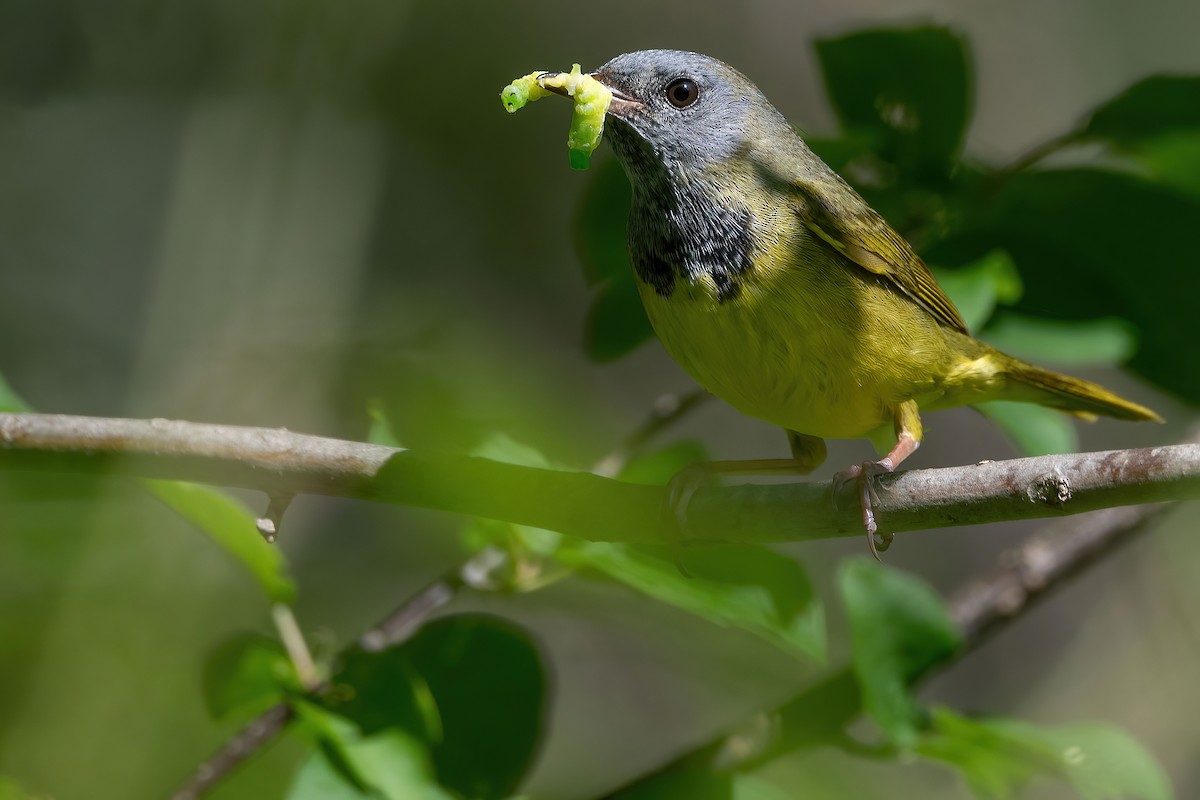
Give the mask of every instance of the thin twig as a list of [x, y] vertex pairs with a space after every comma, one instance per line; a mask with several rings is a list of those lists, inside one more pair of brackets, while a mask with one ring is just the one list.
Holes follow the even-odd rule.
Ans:
[[272, 608], [272, 617], [281, 640], [292, 664], [301, 687], [306, 691], [315, 691], [322, 682], [308, 646], [291, 607], [284, 603], [276, 603]]
[[247, 724], [234, 736], [225, 742], [219, 750], [197, 767], [187, 781], [171, 796], [171, 800], [197, 800], [210, 790], [227, 775], [248, 758], [273, 740], [293, 718], [293, 711], [289, 705], [282, 703], [272, 707]]
[[1084, 141], [1083, 130], [1074, 130], [1038, 144], [1006, 165], [985, 176], [980, 184], [980, 193], [985, 197], [991, 196], [1006, 182], [1015, 175], [1028, 170], [1052, 155]]
[[[0, 469], [119, 473], [260, 489], [350, 497], [436, 509], [554, 530], [591, 541], [661, 543], [660, 514], [665, 488], [624, 483], [589, 473], [530, 468], [471, 456], [403, 450], [273, 430], [158, 420], [130, 420], [27, 414], [0, 414]], [[1108, 507], [1200, 497], [1200, 444], [1017, 459], [958, 467], [904, 472], [882, 477], [876, 514], [884, 531], [896, 532], [1009, 520], [1063, 516]], [[833, 507], [830, 483], [803, 483], [700, 488], [690, 500], [686, 538], [695, 541], [775, 542], [862, 535], [851, 486], [844, 487], [845, 501]]]
[[656, 401], [649, 417], [609, 453], [594, 465], [592, 472], [600, 476], [615, 477], [647, 442], [714, 396], [701, 388], [684, 395], [667, 394], [659, 397]]

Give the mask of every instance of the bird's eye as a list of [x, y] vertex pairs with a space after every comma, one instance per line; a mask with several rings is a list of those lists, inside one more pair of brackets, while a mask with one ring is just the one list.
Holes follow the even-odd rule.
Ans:
[[695, 103], [699, 95], [699, 88], [695, 82], [686, 78], [680, 78], [670, 83], [666, 89], [666, 96], [671, 105], [681, 109], [688, 107]]

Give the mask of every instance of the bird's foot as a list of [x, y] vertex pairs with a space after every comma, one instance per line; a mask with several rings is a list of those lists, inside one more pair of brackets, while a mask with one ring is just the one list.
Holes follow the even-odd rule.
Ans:
[[666, 496], [660, 511], [660, 525], [670, 557], [681, 574], [687, 577], [691, 577], [683, 561], [688, 506], [696, 491], [712, 480], [713, 472], [706, 463], [702, 462], [687, 466], [675, 473], [668, 482]]
[[878, 534], [878, 527], [872, 506], [879, 501], [872, 480], [881, 475], [893, 473], [895, 466], [890, 456], [876, 461], [868, 461], [858, 465], [854, 465], [836, 474], [833, 479], [833, 490], [835, 506], [837, 497], [843, 486], [852, 481], [856, 483], [858, 489], [863, 525], [866, 531], [869, 549], [875, 560], [881, 560], [879, 554], [889, 549], [894, 537], [891, 533]]

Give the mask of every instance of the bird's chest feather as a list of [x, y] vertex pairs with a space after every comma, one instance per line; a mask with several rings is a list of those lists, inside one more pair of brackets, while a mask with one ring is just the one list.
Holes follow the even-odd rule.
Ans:
[[785, 207], [780, 218], [746, 209], [697, 205], [678, 215], [636, 203], [630, 222], [630, 249], [644, 307], [665, 348], [700, 384], [746, 414], [804, 433], [833, 437], [861, 436], [883, 423], [889, 401], [899, 389], [870, 378], [881, 371], [863, 361], [866, 342], [855, 332], [862, 333], [861, 289], [841, 265], [797, 223]]

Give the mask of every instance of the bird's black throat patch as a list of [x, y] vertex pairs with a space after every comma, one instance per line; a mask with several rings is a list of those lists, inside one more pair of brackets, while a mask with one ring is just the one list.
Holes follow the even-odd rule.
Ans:
[[671, 152], [658, 152], [625, 123], [613, 125], [610, 140], [633, 186], [633, 201], [628, 231], [631, 260], [637, 276], [663, 297], [670, 297], [681, 280], [694, 281], [707, 275], [716, 287], [718, 302], [724, 303], [738, 296], [741, 288], [741, 277], [753, 269], [754, 242], [751, 210], [743, 203], [728, 200], [705, 188], [703, 175], [689, 175], [684, 164], [674, 159]]

